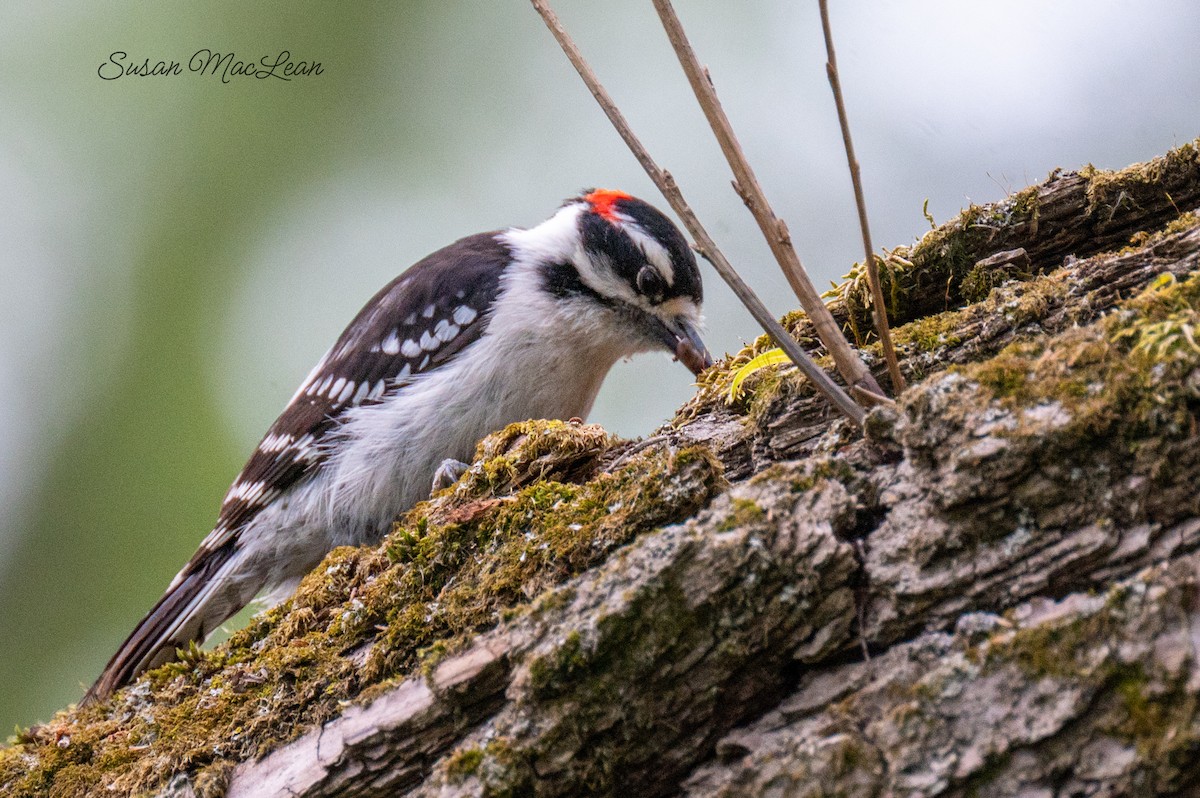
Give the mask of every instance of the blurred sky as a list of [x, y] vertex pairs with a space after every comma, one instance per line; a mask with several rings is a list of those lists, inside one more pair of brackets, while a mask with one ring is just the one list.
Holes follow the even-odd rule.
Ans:
[[[530, 7], [523, 1], [328, 3], [9, 1], [0, 10], [0, 385], [8, 418], [0, 430], [0, 727], [30, 724], [75, 699], [211, 527], [221, 497], [255, 443], [317, 359], [367, 298], [411, 262], [464, 234], [511, 225], [533, 226], [583, 186], [617, 186], [665, 206], [602, 115]], [[997, 200], [1063, 166], [1123, 167], [1200, 136], [1200, 5], [1192, 0], [1018, 0], [997, 4], [940, 0], [833, 0], [835, 38], [877, 246], [908, 244], [927, 230], [922, 203], [941, 221], [969, 203]], [[862, 255], [825, 65], [816, 0], [679, 0], [680, 14], [777, 212], [789, 222], [799, 253], [822, 288]], [[655, 157], [672, 172], [714, 237], [776, 313], [795, 305], [739, 199], [648, 2], [559, 0], [557, 10]], [[663, 356], [643, 356], [615, 369], [591, 418], [626, 436], [647, 434], [690, 394], [689, 374]], [[321, 61], [323, 75], [284, 82], [194, 75], [100, 79], [96, 69], [119, 49], [133, 62], [187, 59], [203, 47], [254, 60], [288, 50], [296, 60]], [[708, 341], [715, 354], [736, 349], [758, 330], [706, 265]]]

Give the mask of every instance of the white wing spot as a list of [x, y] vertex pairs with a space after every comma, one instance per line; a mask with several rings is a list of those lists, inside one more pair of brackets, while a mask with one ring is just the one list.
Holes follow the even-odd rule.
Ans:
[[240, 482], [232, 487], [227, 496], [224, 503], [228, 503], [239, 500], [248, 504], [265, 503], [264, 492], [271, 493], [271, 491], [267, 491], [267, 484], [261, 481], [244, 483]]
[[477, 312], [472, 308], [466, 305], [461, 305], [454, 310], [453, 319], [457, 324], [464, 326], [471, 323], [477, 317]]
[[441, 341], [431, 335], [429, 331], [426, 331], [421, 334], [420, 345], [423, 350], [430, 351], [434, 351], [441, 345]]
[[333, 375], [328, 375], [321, 383], [315, 393], [318, 395], [325, 394], [333, 380]]
[[354, 392], [356, 384], [353, 380], [347, 382], [345, 386], [335, 400], [340, 404], [345, 403]]
[[421, 347], [417, 342], [411, 339], [406, 339], [401, 347], [400, 352], [406, 357], [411, 358], [417, 356], [421, 351]]
[[428, 365], [430, 361], [430, 356], [426, 355], [420, 363], [418, 367], [418, 371], [424, 370]]
[[460, 332], [460, 328], [456, 325], [451, 324], [445, 320], [441, 320], [435, 328], [435, 336], [443, 342], [449, 342], [455, 338]]
[[432, 318], [436, 310], [434, 304], [429, 304], [424, 308], [422, 312], [422, 316], [426, 318]]
[[290, 450], [294, 458], [302, 461], [310, 459], [317, 452], [316, 448], [313, 444], [313, 437], [311, 433], [296, 440]]
[[357, 405], [363, 401], [367, 395], [371, 385], [367, 381], [363, 381], [359, 386], [351, 401], [352, 404]]
[[392, 330], [386, 339], [382, 342], [381, 347], [382, 351], [389, 355], [396, 355], [400, 350], [400, 342], [397, 330]]
[[402, 380], [409, 377], [411, 374], [412, 369], [410, 364], [406, 363], [397, 375], [397, 379]]
[[367, 400], [374, 400], [380, 397], [384, 393], [386, 386], [384, 380], [379, 380], [370, 391], [367, 396]]
[[416, 320], [416, 316], [415, 312], [410, 314], [404, 319], [403, 324], [405, 326], [411, 326], [415, 324]]
[[286, 433], [270, 434], [259, 445], [260, 450], [266, 452], [276, 452], [281, 451], [289, 447], [293, 440], [293, 435]]
[[334, 400], [342, 390], [346, 383], [346, 379], [344, 377], [340, 377], [333, 384], [328, 393], [329, 400]]

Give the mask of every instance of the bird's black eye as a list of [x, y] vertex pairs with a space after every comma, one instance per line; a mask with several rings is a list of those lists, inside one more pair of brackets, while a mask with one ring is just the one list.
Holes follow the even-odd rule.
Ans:
[[639, 293], [656, 302], [661, 300], [664, 296], [666, 287], [663, 278], [655, 268], [647, 265], [642, 267], [637, 274], [636, 281]]

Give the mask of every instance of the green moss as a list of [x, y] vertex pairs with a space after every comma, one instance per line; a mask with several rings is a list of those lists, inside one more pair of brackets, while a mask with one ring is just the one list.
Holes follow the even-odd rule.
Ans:
[[1157, 244], [1171, 236], [1190, 230], [1200, 225], [1200, 215], [1194, 212], [1185, 212], [1169, 222], [1160, 230], [1156, 232], [1146, 231], [1138, 231], [1131, 236], [1127, 245], [1120, 250], [1117, 254], [1126, 255]]
[[[1186, 379], [1200, 364], [1200, 346], [1193, 346], [1200, 323], [1200, 278], [1193, 276], [1185, 280], [1162, 280], [1135, 296], [1118, 304], [1112, 313], [1092, 325], [1070, 329], [1055, 336], [1030, 339], [1012, 344], [987, 361], [951, 368], [983, 388], [982, 401], [994, 400], [1015, 411], [1046, 405], [1058, 407], [1064, 416], [1063, 439], [1077, 446], [1091, 440], [1125, 443], [1131, 450], [1149, 440], [1164, 446], [1189, 434], [1194, 425], [1195, 401]], [[1024, 435], [1019, 427], [1008, 436]]]
[[788, 393], [793, 393], [804, 384], [804, 378], [796, 373], [791, 364], [761, 371], [753, 377], [749, 391], [750, 399], [747, 409], [748, 423], [756, 424], [768, 415], [773, 404]]
[[[704, 372], [697, 380], [698, 389], [691, 399], [678, 410], [672, 420], [672, 426], [679, 427], [714, 408], [728, 406], [746, 413], [755, 400], [761, 397], [764, 389], [769, 392], [772, 387], [778, 385], [779, 368], [775, 367], [759, 369], [747, 377], [737, 399], [731, 403], [729, 397], [735, 374], [758, 356], [776, 347], [768, 335], [761, 335], [753, 342]], [[784, 317], [785, 328], [789, 328], [786, 320], [804, 318], [802, 313], [795, 312]], [[808, 349], [813, 345], [813, 338], [803, 338], [800, 343]]]
[[[553, 734], [538, 743], [538, 750], [524, 751], [524, 757], [534, 761], [554, 751], [561, 739], [564, 745], [577, 746], [585, 738], [587, 756], [576, 757], [563, 764], [562, 780], [577, 794], [613, 794], [624, 774], [626, 763], [653, 759], [656, 746], [646, 743], [662, 734], [669, 709], [693, 702], [714, 700], [706, 695], [688, 695], [686, 686], [654, 694], [648, 701], [628, 702], [622, 699], [630, 684], [637, 684], [653, 677], [655, 664], [671, 657], [670, 651], [690, 651], [701, 644], [701, 636], [711, 641], [712, 630], [706, 628], [707, 620], [690, 605], [681, 586], [668, 582], [655, 591], [638, 594], [626, 610], [601, 616], [588, 639], [544, 658], [531, 685], [536, 700], [563, 702], [564, 710]], [[718, 646], [711, 654], [718, 662], [724, 651]]]
[[1008, 263], [1000, 265], [987, 265], [981, 261], [972, 266], [962, 279], [959, 289], [963, 300], [969, 303], [980, 302], [987, 298], [993, 289], [1010, 281], [1028, 281], [1034, 276], [1022, 266], [1016, 263]]
[[1120, 729], [1127, 738], [1134, 740], [1160, 737], [1165, 713], [1160, 703], [1151, 700], [1147, 695], [1148, 680], [1140, 668], [1132, 667], [1117, 680], [1116, 692], [1125, 710], [1127, 717], [1124, 723], [1120, 724]]
[[[673, 453], [653, 447], [640, 451], [612, 473], [600, 471], [600, 460], [613, 440], [599, 428], [544, 421], [515, 425], [485, 441], [469, 474], [435, 501], [414, 508], [379, 548], [338, 548], [306, 578], [290, 601], [258, 617], [216, 651], [191, 650], [182, 662], [158, 669], [108, 702], [64, 713], [0, 753], [0, 791], [7, 795], [85, 796], [95, 794], [140, 794], [175, 772], [189, 772], [207, 791], [220, 792], [230, 762], [258, 756], [341, 712], [344, 701], [365, 699], [381, 686], [430, 665], [511, 612], [520, 612], [541, 594], [606, 558], [616, 548], [648, 530], [692, 516], [723, 486], [719, 465], [708, 451], [695, 446]], [[365, 652], [365, 663], [342, 655], [353, 648]]]
[[1112, 634], [1113, 607], [1103, 611], [1081, 615], [1066, 623], [1048, 623], [1004, 633], [992, 639], [988, 645], [985, 668], [1001, 664], [1016, 664], [1034, 677], [1057, 677], [1077, 679], [1093, 666], [1085, 660], [1098, 640]]
[[1036, 225], [1038, 221], [1040, 212], [1040, 201], [1039, 186], [1033, 185], [1014, 194], [1010, 199], [1013, 215], [1019, 218], [1030, 220], [1031, 224]]
[[573, 630], [557, 649], [548, 655], [535, 658], [530, 664], [529, 669], [531, 685], [535, 691], [544, 692], [555, 680], [569, 678], [577, 671], [586, 666], [588, 660], [583, 649], [583, 640], [579, 632]]
[[844, 734], [837, 736], [833, 749], [826, 749], [833, 775], [842, 780], [860, 768], [872, 766], [876, 759], [869, 754], [865, 743], [851, 735]]
[[529, 765], [514, 751], [508, 738], [498, 737], [487, 741], [483, 746], [473, 746], [460, 749], [450, 756], [445, 765], [447, 779], [453, 784], [460, 784], [472, 777], [478, 778], [481, 788], [481, 794], [489, 798], [512, 798], [516, 796], [531, 794], [534, 775]]
[[1177, 756], [1196, 744], [1196, 734], [1193, 723], [1197, 710], [1197, 696], [1183, 684], [1171, 684], [1165, 687], [1154, 685], [1139, 666], [1125, 666], [1116, 680], [1115, 692], [1123, 710], [1121, 719], [1109, 728], [1108, 732], [1135, 745], [1140, 756], [1146, 761], [1160, 765], [1169, 764]]
[[965, 315], [958, 311], [949, 311], [913, 321], [892, 331], [894, 343], [899, 347], [911, 346], [922, 352], [931, 352], [946, 346], [956, 346], [962, 341], [958, 333]]
[[1009, 347], [999, 355], [969, 370], [971, 378], [989, 391], [995, 398], [1023, 398], [1029, 382], [1031, 368], [1029, 354], [1040, 349], [1035, 345], [1027, 346], [1015, 345]]
[[1136, 203], [1136, 197], [1144, 191], [1171, 190], [1174, 185], [1196, 179], [1200, 174], [1200, 152], [1196, 142], [1189, 142], [1161, 157], [1145, 163], [1136, 164], [1118, 171], [1103, 171], [1090, 166], [1080, 170], [1079, 174], [1088, 179], [1087, 193], [1089, 214], [1110, 220], [1125, 207]]
[[[541, 730], [520, 753], [527, 762], [553, 761], [560, 790], [569, 794], [629, 794], [629, 774], [652, 768], [661, 756], [661, 746], [654, 742], [677, 732], [679, 712], [701, 717], [722, 713], [721, 703], [731, 699], [726, 686], [696, 691], [693, 683], [663, 677], [662, 662], [682, 662], [703, 651], [702, 664], [715, 685], [732, 685], [748, 678], [746, 667], [772, 673], [789, 657], [785, 646], [777, 645], [772, 637], [781, 629], [764, 620], [795, 612], [795, 596], [781, 586], [796, 578], [791, 565], [776, 571], [778, 564], [762, 557], [758, 545], [744, 549], [744, 566], [735, 570], [757, 586], [734, 604], [710, 605], [700, 599], [694, 585], [687, 584], [694, 562], [656, 573], [655, 579], [629, 592], [612, 591], [613, 600], [596, 609], [592, 626], [539, 655], [530, 670], [528, 701], [554, 706], [552, 725]], [[577, 755], [564, 760], [562, 751], [578, 751]]]
[[510, 492], [533, 481], [553, 477], [570, 481], [581, 481], [596, 469], [596, 452], [614, 444], [617, 440], [597, 425], [581, 425], [558, 421], [528, 421], [514, 424], [482, 441], [474, 457], [474, 464], [452, 490], [460, 497], [476, 497]]
[[[874, 337], [873, 320], [873, 295], [870, 285], [868, 268], [864, 264], [856, 262], [842, 280], [821, 296], [827, 300], [837, 300], [846, 312], [848, 330], [857, 345], [862, 346]], [[893, 320], [901, 311], [901, 306], [907, 290], [908, 270], [914, 266], [911, 262], [895, 253], [885, 251], [884, 256], [876, 258], [876, 265], [887, 314]]]
[[416, 665], [412, 655], [438, 641], [454, 640], [497, 623], [502, 609], [525, 603], [562, 580], [565, 574], [580, 573], [640, 532], [695, 511], [699, 506], [690, 495], [684, 508], [672, 502], [668, 490], [671, 470], [692, 470], [703, 475], [706, 497], [719, 483], [719, 470], [704, 449], [687, 449], [664, 464], [657, 453], [648, 458], [637, 456], [620, 472], [599, 475], [583, 485], [555, 482], [536, 482], [502, 502], [489, 501], [480, 514], [463, 521], [430, 526], [422, 533], [402, 527], [393, 536], [387, 553], [399, 566], [388, 579], [377, 579], [363, 595], [367, 604], [390, 607], [386, 617], [363, 617], [360, 624], [386, 627], [365, 668], [369, 672], [402, 672]]
[[460, 783], [477, 772], [484, 759], [485, 753], [481, 748], [473, 747], [457, 750], [451, 755], [446, 764], [447, 777], [454, 783]]
[[[1031, 273], [1008, 266], [979, 268], [978, 261], [1007, 247], [1028, 246], [1036, 240], [1041, 220], [1041, 186], [1031, 186], [993, 205], [968, 207], [952, 220], [927, 232], [916, 244], [885, 252], [879, 263], [889, 317], [897, 343], [925, 353], [962, 343], [961, 332], [968, 321], [996, 311], [998, 304], [1012, 304], [1002, 308], [1015, 327], [1043, 318], [1051, 304], [1062, 300], [1072, 286], [1061, 274], [1038, 278], [1036, 263]], [[1138, 202], [1137, 198], [1174, 190], [1191, 191], [1200, 177], [1200, 156], [1195, 141], [1150, 162], [1112, 173], [1085, 167], [1078, 173], [1087, 180], [1088, 213], [1101, 215], [1107, 224], [1115, 213]], [[843, 279], [825, 294], [833, 314], [858, 344], [877, 352], [865, 268], [856, 263]], [[699, 392], [677, 414], [673, 423], [679, 426], [723, 404], [735, 371], [775, 344], [764, 335], [701, 377]], [[786, 391], [809, 391], [799, 376], [776, 378], [755, 375], [761, 382], [749, 385], [746, 398], [732, 407], [746, 414], [752, 424]], [[809, 352], [822, 352], [806, 314], [795, 310], [784, 317], [784, 325]], [[1151, 243], [1165, 236], [1197, 225], [1195, 213], [1184, 213], [1145, 241]], [[993, 290], [1009, 281], [1020, 281], [1020, 287], [1001, 288], [1002, 297], [989, 299]], [[983, 301], [983, 306], [956, 316], [966, 303]]]
[[[964, 318], [951, 311], [964, 303], [964, 279], [973, 274], [965, 292], [971, 299], [980, 298], [1005, 280], [1031, 276], [1001, 267], [991, 271], [975, 268], [979, 258], [996, 250], [992, 242], [999, 229], [1038, 224], [1038, 187], [1034, 186], [991, 206], [970, 206], [949, 222], [928, 232], [917, 244], [888, 251], [878, 261], [888, 316], [893, 328], [893, 336], [898, 345], [911, 345], [923, 353], [962, 343], [958, 333]], [[867, 270], [856, 263], [848, 274], [825, 295], [833, 312], [856, 342], [876, 353]], [[701, 376], [698, 393], [676, 415], [673, 423], [679, 426], [724, 403], [734, 374], [752, 359], [776, 345], [766, 336], [761, 337]], [[750, 377], [743, 398], [732, 406], [747, 415], [750, 423], [760, 420], [777, 401], [795, 393], [812, 391], [803, 378], [787, 369], [763, 370]], [[782, 318], [783, 326], [810, 352], [822, 352], [807, 315], [795, 310]], [[832, 365], [823, 358], [818, 361], [824, 366]]]
[[896, 323], [920, 317], [935, 309], [950, 309], [962, 303], [961, 285], [981, 256], [987, 254], [987, 240], [994, 238], [997, 227], [1025, 224], [1036, 212], [1036, 193], [1033, 200], [1022, 194], [1019, 202], [1010, 197], [1006, 202], [986, 207], [973, 205], [961, 212], [957, 218], [927, 233], [912, 247], [896, 249], [895, 256], [912, 265], [898, 276], [900, 280], [895, 292], [911, 301], [895, 307]]
[[[1190, 769], [1196, 738], [1194, 726], [1198, 698], [1186, 688], [1187, 670], [1171, 675], [1159, 672], [1152, 679], [1145, 669], [1153, 667], [1153, 657], [1144, 663], [1125, 662], [1117, 653], [1131, 623], [1136, 623], [1143, 592], [1118, 587], [1110, 590], [1101, 604], [1027, 628], [998, 634], [982, 648], [969, 650], [968, 657], [986, 669], [1015, 664], [1036, 678], [1049, 678], [1089, 688], [1112, 699], [1091, 698], [1100, 732], [1137, 745], [1140, 759], [1159, 771], [1179, 765]], [[1185, 587], [1178, 595], [1180, 601], [1190, 604], [1190, 594]], [[1155, 601], [1167, 601], [1162, 594]]]
[[1165, 236], [1169, 236], [1184, 232], [1200, 226], [1200, 215], [1193, 211], [1189, 211], [1181, 214], [1175, 219], [1170, 222], [1164, 227], [1162, 232]]
[[[894, 278], [888, 310], [894, 325], [984, 299], [990, 290], [1009, 279], [1027, 279], [1033, 275], [1014, 272], [1011, 267], [988, 270], [975, 265], [982, 258], [1008, 246], [1017, 246], [1036, 238], [1041, 221], [1040, 186], [1032, 186], [993, 205], [968, 207], [956, 218], [926, 233], [914, 246], [894, 249], [887, 258], [905, 267], [891, 271]], [[1177, 190], [1190, 190], [1200, 178], [1200, 152], [1197, 141], [1184, 145], [1152, 161], [1115, 172], [1084, 168], [1078, 173], [1087, 180], [1088, 213], [1107, 223], [1124, 209], [1136, 207], [1141, 197]], [[857, 272], [852, 272], [847, 281], [830, 292], [845, 304], [848, 330], [871, 329], [865, 293], [857, 285], [863, 281]], [[1183, 214], [1167, 227], [1166, 234], [1195, 226], [1194, 214]]]
[[731, 503], [732, 511], [717, 527], [717, 531], [726, 532], [743, 527], [759, 521], [765, 517], [764, 511], [753, 501], [742, 498], [734, 498]]

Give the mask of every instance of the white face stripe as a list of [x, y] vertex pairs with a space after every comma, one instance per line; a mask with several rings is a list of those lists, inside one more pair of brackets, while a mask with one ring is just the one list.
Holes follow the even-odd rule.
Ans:
[[588, 207], [586, 203], [576, 202], [563, 207], [551, 218], [530, 229], [509, 229], [502, 234], [501, 239], [512, 248], [515, 260], [533, 265], [570, 262], [574, 265], [583, 283], [603, 296], [613, 296], [631, 303], [636, 302], [636, 297], [623, 280], [618, 279], [605, 259], [593, 259], [583, 248], [579, 233], [579, 217]]
[[635, 222], [617, 213], [622, 222], [622, 228], [642, 251], [648, 262], [658, 270], [668, 286], [674, 286], [675, 273], [671, 259], [665, 247], [655, 239], [650, 236]]
[[[585, 202], [576, 202], [563, 207], [550, 219], [530, 229], [508, 229], [500, 237], [512, 248], [515, 260], [532, 266], [539, 263], [570, 262], [575, 266], [582, 282], [601, 295], [620, 300], [663, 318], [681, 316], [698, 325], [700, 318], [699, 307], [690, 297], [677, 297], [654, 307], [623, 278], [617, 276], [607, 256], [590, 254], [584, 250], [578, 234], [579, 216], [589, 209]], [[648, 262], [658, 270], [669, 285], [673, 285], [676, 275], [668, 252], [663, 245], [647, 233], [632, 219], [618, 212], [616, 216], [622, 228], [642, 251]]]

